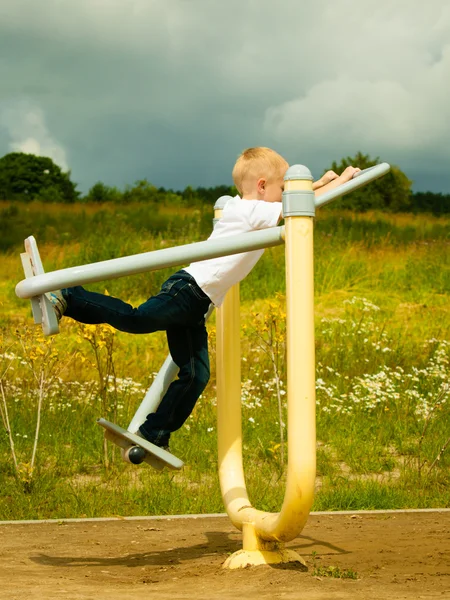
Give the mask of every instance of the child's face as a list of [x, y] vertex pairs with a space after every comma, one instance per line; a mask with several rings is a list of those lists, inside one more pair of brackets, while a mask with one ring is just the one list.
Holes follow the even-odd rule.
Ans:
[[269, 202], [282, 202], [282, 194], [284, 190], [284, 173], [276, 178], [274, 178], [265, 183], [264, 197], [264, 201]]

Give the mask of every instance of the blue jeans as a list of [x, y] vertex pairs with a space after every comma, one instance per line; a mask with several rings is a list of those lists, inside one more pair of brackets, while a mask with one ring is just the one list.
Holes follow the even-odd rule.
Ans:
[[205, 315], [211, 302], [209, 298], [198, 286], [194, 278], [181, 269], [164, 282], [159, 293], [135, 308], [119, 299], [94, 292], [90, 292], [79, 286], [61, 290], [68, 304], [64, 315], [82, 323], [91, 324], [106, 323], [121, 331], [137, 334], [142, 334], [162, 330], [166, 331], [170, 354], [179, 369], [178, 379], [172, 382], [155, 413], [150, 413], [140, 428], [141, 434], [148, 440], [160, 446], [167, 446], [171, 432], [180, 428], [191, 413], [198, 398], [205, 388], [210, 376], [207, 333], [205, 325]]

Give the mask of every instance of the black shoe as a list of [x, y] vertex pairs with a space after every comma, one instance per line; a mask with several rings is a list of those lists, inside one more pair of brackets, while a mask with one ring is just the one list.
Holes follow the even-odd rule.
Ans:
[[168, 444], [161, 445], [151, 440], [149, 440], [138, 430], [136, 433], [137, 436], [140, 437], [162, 449], [170, 453], [170, 449]]

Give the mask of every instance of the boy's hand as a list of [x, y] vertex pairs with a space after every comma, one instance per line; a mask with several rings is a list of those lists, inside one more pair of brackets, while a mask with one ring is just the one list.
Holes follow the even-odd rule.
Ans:
[[360, 171], [361, 171], [361, 169], [356, 167], [350, 166], [348, 166], [341, 174], [339, 177], [340, 181], [341, 184], [351, 180], [356, 173]]
[[361, 171], [361, 169], [352, 166], [348, 166], [339, 176], [333, 171], [329, 171], [320, 179], [317, 182], [313, 183], [313, 189], [315, 192], [316, 197], [337, 187], [348, 181], [350, 181], [357, 172]]
[[320, 179], [313, 183], [313, 190], [317, 189], [325, 185], [338, 178], [338, 176], [334, 171], [330, 170], [325, 173]]

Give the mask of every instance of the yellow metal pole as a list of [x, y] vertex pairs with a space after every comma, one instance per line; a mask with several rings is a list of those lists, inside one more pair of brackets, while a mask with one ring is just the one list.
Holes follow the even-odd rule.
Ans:
[[217, 395], [218, 442], [219, 475], [224, 503], [227, 511], [234, 525], [241, 529], [242, 525], [239, 512], [243, 506], [251, 506], [247, 495], [242, 458], [242, 429], [241, 406], [240, 327], [239, 284], [229, 290], [223, 304], [216, 312], [216, 325], [217, 329], [216, 344], [217, 367], [216, 371]]
[[281, 513], [267, 513], [253, 508], [248, 500], [242, 463], [240, 384], [237, 379], [240, 375], [239, 324], [236, 292], [231, 290], [218, 314], [217, 329], [217, 389], [219, 456], [219, 473], [225, 507], [233, 523], [243, 531], [243, 549], [230, 557], [223, 566], [233, 568], [256, 564], [296, 561], [304, 562], [298, 554], [284, 548], [283, 542], [294, 539], [304, 527], [313, 501], [315, 474], [315, 386], [313, 280], [313, 235], [314, 199], [311, 174], [307, 168], [297, 164], [289, 169], [285, 177], [285, 192], [283, 196], [283, 213], [285, 217], [287, 325], [288, 461], [286, 491]]
[[[246, 489], [242, 457], [241, 379], [240, 322], [240, 288], [238, 283], [228, 291], [223, 303], [216, 311], [216, 359], [217, 363], [216, 374], [217, 400], [218, 446], [219, 475], [224, 503], [234, 525], [238, 528], [242, 528], [239, 517], [234, 517], [243, 505], [250, 506]], [[215, 210], [215, 219], [220, 219], [222, 210]]]

